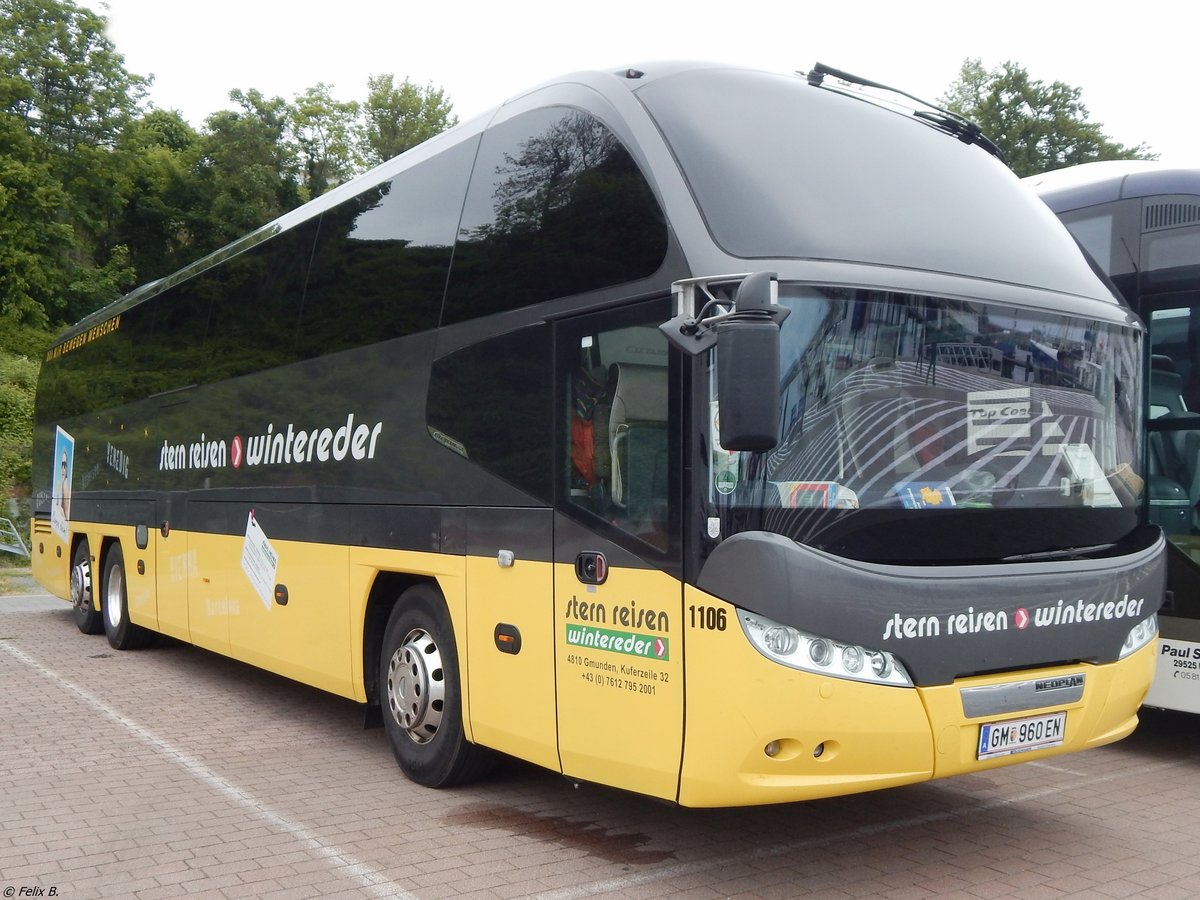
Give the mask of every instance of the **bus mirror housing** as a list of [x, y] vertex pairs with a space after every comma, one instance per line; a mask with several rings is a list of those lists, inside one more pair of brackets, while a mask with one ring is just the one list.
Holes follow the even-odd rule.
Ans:
[[763, 452], [773, 449], [778, 443], [780, 400], [779, 386], [780, 350], [779, 318], [772, 311], [778, 311], [774, 273], [760, 272], [747, 276], [734, 295], [734, 312], [716, 325], [718, 348], [718, 396], [720, 413], [719, 428], [721, 446], [726, 450]]
[[[777, 446], [780, 415], [779, 383], [780, 361], [779, 325], [791, 311], [778, 305], [775, 272], [757, 272], [750, 275], [688, 280], [674, 284], [678, 315], [660, 327], [672, 345], [693, 356], [716, 346], [718, 355], [718, 398], [720, 409], [719, 433], [721, 446], [726, 450], [764, 452]], [[731, 301], [717, 299], [708, 288], [720, 282], [740, 281]], [[694, 311], [697, 289], [708, 299], [698, 314]]]

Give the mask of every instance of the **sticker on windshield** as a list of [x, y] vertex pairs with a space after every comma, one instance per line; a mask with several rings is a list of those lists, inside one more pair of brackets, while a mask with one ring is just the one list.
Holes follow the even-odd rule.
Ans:
[[859, 508], [859, 500], [856, 492], [849, 488], [836, 482], [827, 481], [821, 482], [787, 481], [777, 483], [781, 498], [781, 504], [787, 508], [810, 508], [855, 509]]
[[948, 484], [944, 482], [900, 482], [893, 487], [893, 491], [900, 499], [903, 506], [909, 509], [928, 509], [951, 508], [956, 506], [955, 498]]

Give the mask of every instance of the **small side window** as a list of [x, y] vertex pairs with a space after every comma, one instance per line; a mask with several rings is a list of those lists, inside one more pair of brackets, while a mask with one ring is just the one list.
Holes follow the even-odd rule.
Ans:
[[434, 440], [493, 474], [547, 503], [551, 494], [551, 358], [549, 326], [537, 325], [487, 340], [442, 357], [433, 364], [427, 406], [427, 423]]

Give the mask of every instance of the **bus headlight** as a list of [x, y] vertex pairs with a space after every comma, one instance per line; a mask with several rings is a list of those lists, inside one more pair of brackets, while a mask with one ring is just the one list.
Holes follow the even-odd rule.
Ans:
[[781, 624], [758, 614], [738, 609], [738, 618], [746, 637], [757, 650], [772, 661], [803, 671], [856, 681], [896, 686], [912, 687], [912, 682], [902, 664], [889, 652], [840, 642], [827, 638], [806, 633], [793, 627]]
[[1118, 658], [1122, 659], [1130, 655], [1152, 641], [1158, 634], [1157, 614], [1154, 614], [1133, 627], [1126, 638], [1122, 647]]

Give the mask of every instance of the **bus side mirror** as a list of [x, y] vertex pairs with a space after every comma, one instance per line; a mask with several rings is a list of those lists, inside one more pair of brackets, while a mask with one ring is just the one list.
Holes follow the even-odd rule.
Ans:
[[719, 431], [721, 447], [730, 451], [766, 452], [777, 446], [780, 415], [780, 343], [779, 324], [789, 311], [773, 302], [773, 273], [761, 272], [747, 276], [735, 293], [733, 314], [716, 324], [718, 369]]
[[[659, 326], [671, 345], [690, 355], [698, 355], [716, 346], [718, 362], [719, 433], [721, 446], [726, 450], [764, 452], [777, 446], [780, 415], [779, 379], [780, 369], [780, 325], [791, 311], [777, 304], [776, 272], [758, 272], [742, 277], [732, 300], [716, 299], [707, 289], [706, 283], [727, 282], [733, 278], [684, 280], [674, 285], [678, 308], [677, 316]], [[699, 312], [695, 311], [697, 289], [710, 299]], [[718, 311], [710, 317], [706, 315], [713, 309]]]

